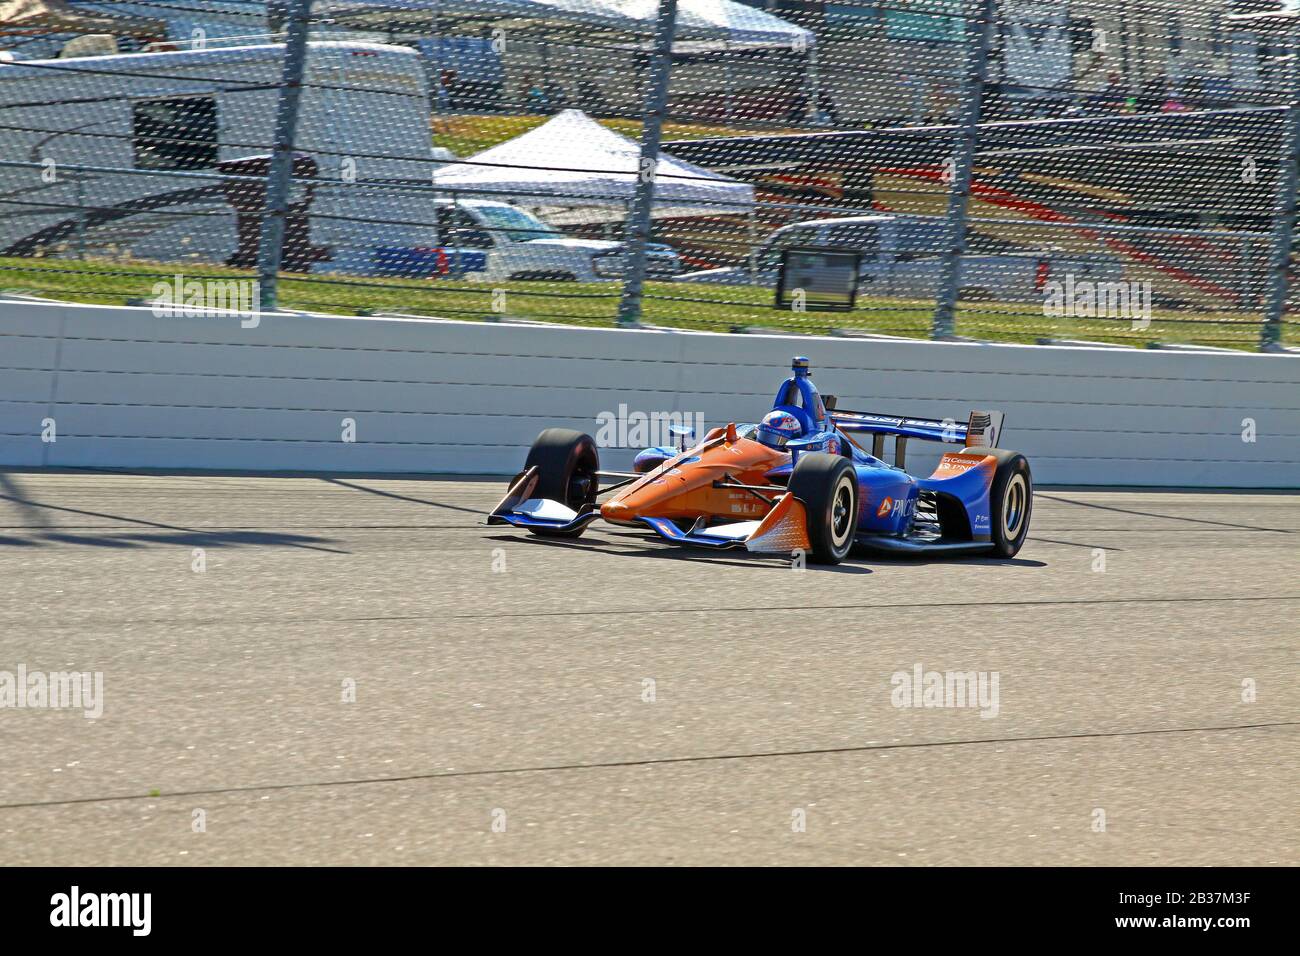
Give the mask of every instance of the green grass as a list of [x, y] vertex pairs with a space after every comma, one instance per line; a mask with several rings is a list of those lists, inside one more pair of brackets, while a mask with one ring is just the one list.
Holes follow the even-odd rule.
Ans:
[[[504, 316], [582, 325], [607, 326], [614, 324], [620, 288], [617, 283], [509, 282], [497, 284], [505, 293], [502, 312], [494, 311], [494, 287], [482, 283], [397, 279], [285, 275], [281, 277], [280, 304], [285, 309], [333, 313], [398, 312], [468, 320], [494, 320]], [[642, 321], [653, 325], [719, 331], [756, 326], [780, 331], [824, 334], [835, 328], [852, 328], [894, 335], [924, 338], [929, 336], [933, 306], [929, 300], [873, 298], [860, 301], [860, 307], [850, 312], [794, 312], [774, 308], [771, 289], [651, 282], [647, 282]], [[965, 303], [957, 315], [958, 334], [998, 342], [1032, 343], [1041, 337], [1099, 340], [1142, 346], [1155, 341], [1184, 342], [1254, 350], [1258, 345], [1259, 326], [1256, 314], [1177, 312], [1158, 314], [1148, 329], [1132, 330], [1128, 321], [1053, 320], [1029, 303]], [[166, 281], [182, 269], [187, 277], [250, 277], [230, 269], [192, 264], [0, 258], [0, 287], [63, 300], [123, 305], [128, 299], [149, 299], [155, 282]], [[1294, 323], [1287, 327], [1287, 344], [1297, 344], [1300, 335]]]

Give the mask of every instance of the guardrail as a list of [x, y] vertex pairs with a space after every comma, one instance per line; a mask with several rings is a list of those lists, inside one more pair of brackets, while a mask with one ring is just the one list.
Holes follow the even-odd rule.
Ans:
[[[720, 334], [286, 314], [262, 315], [256, 325], [237, 316], [160, 317], [148, 308], [0, 302], [0, 466], [416, 473], [514, 474], [538, 431], [554, 424], [598, 434], [601, 425], [620, 420], [633, 426], [677, 413], [702, 416], [704, 426], [757, 419], [768, 408], [793, 353], [809, 355], [819, 386], [847, 407], [960, 419], [972, 408], [999, 408], [1007, 413], [1005, 445], [1027, 453], [1040, 484], [1300, 488], [1300, 361], [1295, 356]], [[610, 467], [626, 467], [633, 450], [610, 447], [601, 452]], [[920, 471], [928, 463], [919, 442], [909, 449], [909, 466]]]

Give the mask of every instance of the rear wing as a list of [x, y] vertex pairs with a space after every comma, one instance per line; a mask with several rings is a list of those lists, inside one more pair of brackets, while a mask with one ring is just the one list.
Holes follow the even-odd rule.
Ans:
[[962, 444], [966, 446], [981, 446], [996, 447], [1000, 439], [1005, 416], [1002, 412], [978, 410], [971, 412], [968, 421], [962, 424], [953, 419], [939, 420], [928, 418], [894, 416], [878, 413], [843, 410], [832, 407], [828, 412], [833, 423], [842, 431], [849, 434], [862, 433], [874, 435], [872, 454], [876, 457], [883, 458], [884, 435], [895, 435], [895, 464], [903, 468], [906, 440], [912, 438], [928, 441]]

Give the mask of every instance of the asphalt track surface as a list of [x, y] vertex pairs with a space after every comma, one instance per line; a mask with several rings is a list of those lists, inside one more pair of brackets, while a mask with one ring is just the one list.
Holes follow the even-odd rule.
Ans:
[[[0, 840], [5, 864], [1294, 864], [1300, 861], [1300, 683], [1296, 679], [1300, 609], [1300, 496], [1040, 490], [1030, 540], [1016, 561], [859, 559], [835, 569], [794, 572], [784, 559], [680, 550], [629, 532], [596, 526], [577, 544], [546, 542], [481, 523], [503, 482], [0, 472], [0, 670], [103, 672], [104, 716], [54, 709], [0, 709]], [[894, 707], [892, 676], [922, 669], [998, 672], [998, 710]]]

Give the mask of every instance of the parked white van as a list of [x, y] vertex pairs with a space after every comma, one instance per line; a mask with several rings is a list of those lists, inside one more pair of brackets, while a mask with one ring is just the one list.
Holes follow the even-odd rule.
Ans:
[[[860, 253], [859, 294], [923, 298], [937, 294], [942, 273], [946, 226], [939, 218], [895, 215], [871, 215], [820, 219], [791, 224], [775, 230], [756, 251], [751, 264], [697, 271], [678, 276], [678, 281], [744, 285], [776, 286], [784, 252], [791, 249], [828, 249]], [[973, 250], [963, 256], [960, 294], [963, 299], [979, 301], [1038, 301], [1052, 276], [1071, 274], [1092, 281], [1119, 281], [1123, 275], [1122, 263], [1111, 255], [1085, 257], [1050, 248], [1034, 249], [1010, 248], [993, 253]]]

